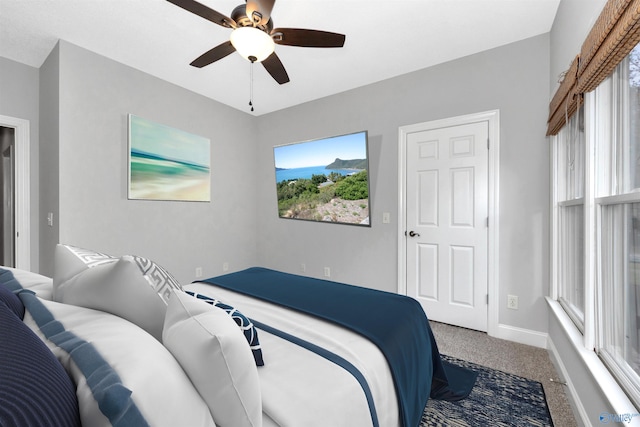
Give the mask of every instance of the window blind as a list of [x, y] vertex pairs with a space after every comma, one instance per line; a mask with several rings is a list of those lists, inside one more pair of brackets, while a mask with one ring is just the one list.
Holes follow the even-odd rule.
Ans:
[[580, 53], [572, 63], [550, 104], [547, 135], [556, 135], [565, 124], [569, 117], [574, 114], [582, 97], [578, 95], [593, 90], [612, 73], [615, 68], [631, 51], [640, 41], [640, 0], [609, 0], [605, 5], [601, 13], [583, 44]]
[[578, 71], [578, 91], [582, 93], [592, 91], [613, 72], [614, 68], [626, 57], [640, 40], [640, 0], [609, 0], [584, 43], [580, 55], [581, 59]]
[[576, 56], [560, 84], [560, 85], [551, 101], [549, 108], [550, 112], [547, 135], [556, 135], [559, 131], [566, 123], [571, 116], [576, 112], [578, 106], [578, 102], [580, 98], [577, 91], [577, 77], [579, 60], [579, 56]]

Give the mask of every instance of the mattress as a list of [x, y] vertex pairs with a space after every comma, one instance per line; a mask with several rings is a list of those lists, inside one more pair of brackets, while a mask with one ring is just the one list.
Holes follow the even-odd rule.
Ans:
[[[258, 369], [262, 390], [264, 426], [328, 426], [396, 426], [401, 425], [393, 378], [385, 357], [375, 344], [362, 336], [345, 328], [305, 314], [207, 283], [198, 282], [184, 286], [185, 290], [206, 295], [233, 306], [256, 323], [265, 364]], [[308, 349], [261, 328], [262, 324], [322, 348], [349, 362], [360, 372], [370, 391], [377, 420], [373, 420], [369, 403], [360, 382], [350, 372], [339, 365]]]

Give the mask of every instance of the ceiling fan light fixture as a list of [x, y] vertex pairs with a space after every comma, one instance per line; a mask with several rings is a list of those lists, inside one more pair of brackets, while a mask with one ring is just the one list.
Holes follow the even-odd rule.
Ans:
[[240, 27], [233, 30], [230, 36], [230, 42], [239, 54], [246, 59], [252, 62], [261, 62], [272, 54], [275, 49], [275, 44], [269, 34], [259, 29], [252, 27]]

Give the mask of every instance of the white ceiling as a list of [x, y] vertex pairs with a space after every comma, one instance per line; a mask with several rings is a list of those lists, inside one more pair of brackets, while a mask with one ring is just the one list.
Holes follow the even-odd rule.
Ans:
[[[260, 115], [365, 85], [551, 31], [559, 0], [277, 0], [271, 16], [275, 27], [291, 27], [323, 30], [346, 34], [345, 47], [326, 49], [276, 46], [276, 51], [292, 80], [279, 86], [259, 63], [254, 66], [254, 115]], [[231, 30], [221, 27], [163, 0], [0, 0], [0, 56], [39, 68], [58, 40], [62, 39], [248, 113], [250, 63], [235, 53], [200, 70], [188, 64], [204, 52], [228, 39]], [[200, 0], [206, 5], [228, 16], [242, 0]]]

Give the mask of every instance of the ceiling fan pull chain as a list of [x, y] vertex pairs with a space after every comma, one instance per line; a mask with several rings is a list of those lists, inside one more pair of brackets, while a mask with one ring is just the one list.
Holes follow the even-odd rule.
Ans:
[[253, 61], [251, 62], [250, 63], [250, 95], [249, 106], [252, 108], [250, 109], [253, 113], [254, 110], [253, 103], [253, 69], [254, 61]]

